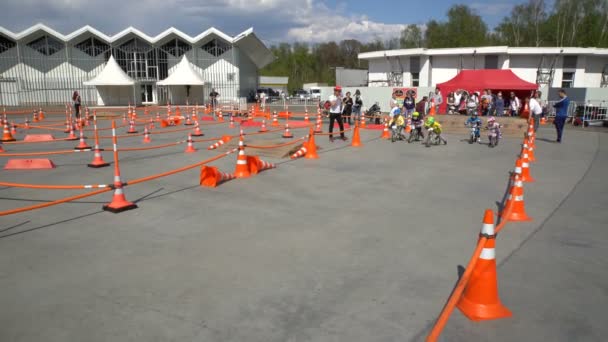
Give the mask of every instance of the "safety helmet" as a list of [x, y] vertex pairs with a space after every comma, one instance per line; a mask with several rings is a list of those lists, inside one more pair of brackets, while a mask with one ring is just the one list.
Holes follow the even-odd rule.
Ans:
[[429, 117], [426, 122], [427, 125], [431, 125], [435, 123], [435, 118], [433, 117]]
[[419, 112], [413, 112], [412, 115], [412, 117], [417, 118], [415, 117], [419, 117]]
[[495, 122], [495, 118], [493, 116], [488, 118], [488, 123], [492, 123]]

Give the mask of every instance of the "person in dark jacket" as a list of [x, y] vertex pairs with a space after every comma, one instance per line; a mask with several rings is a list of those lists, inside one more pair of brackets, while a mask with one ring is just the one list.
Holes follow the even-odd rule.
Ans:
[[415, 107], [415, 111], [419, 113], [424, 116], [426, 116], [427, 112], [427, 107], [428, 97], [426, 96], [424, 96], [421, 101], [417, 103]]
[[560, 89], [559, 92], [560, 101], [553, 105], [556, 110], [556, 116], [554, 122], [556, 128], [557, 134], [557, 138], [556, 142], [561, 144], [562, 139], [563, 131], [568, 115], [568, 110], [570, 102], [564, 89]]
[[346, 97], [342, 100], [344, 106], [343, 109], [343, 117], [345, 117], [346, 118], [349, 125], [352, 124], [351, 119], [354, 101], [353, 100], [350, 92], [346, 92]]
[[412, 91], [408, 91], [405, 98], [403, 103], [404, 113], [406, 117], [411, 117], [413, 113], [414, 111], [415, 113], [415, 99]]

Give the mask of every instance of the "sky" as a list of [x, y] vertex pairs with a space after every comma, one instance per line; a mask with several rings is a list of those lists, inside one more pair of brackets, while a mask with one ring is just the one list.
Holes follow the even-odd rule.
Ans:
[[[119, 0], [0, 0], [0, 26], [16, 33], [39, 22], [47, 25], [61, 33], [66, 34], [85, 25], [89, 25], [109, 35], [113, 35], [131, 25], [153, 37], [171, 26], [193, 36], [212, 26], [232, 36], [252, 27], [258, 36], [268, 45], [298, 41], [312, 43], [353, 39], [368, 42], [378, 37], [385, 40], [398, 36], [402, 28], [408, 24], [424, 25], [430, 19], [443, 20], [450, 6], [464, 1], [450, 0], [416, 1], [360, 0], [346, 1], [324, 0], [141, 0], [137, 1]], [[478, 12], [492, 29], [509, 12], [512, 6], [525, 0], [467, 0], [467, 4]]]

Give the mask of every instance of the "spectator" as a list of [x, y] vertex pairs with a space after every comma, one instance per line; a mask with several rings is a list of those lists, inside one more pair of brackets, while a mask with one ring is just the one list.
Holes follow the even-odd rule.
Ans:
[[560, 89], [559, 92], [560, 101], [559, 101], [553, 106], [556, 110], [556, 116], [554, 122], [556, 128], [557, 134], [557, 138], [556, 142], [561, 143], [564, 128], [566, 120], [568, 116], [568, 110], [570, 102], [564, 89]]
[[261, 92], [259, 95], [261, 106], [262, 110], [265, 111], [266, 105], [267, 96], [265, 92]]
[[540, 122], [540, 118], [542, 115], [543, 110], [541, 105], [540, 104], [540, 95], [541, 95], [540, 91], [536, 91], [532, 96], [529, 101], [529, 106], [530, 116], [531, 114], [533, 119], [534, 125], [534, 131], [536, 132], [539, 126]]
[[413, 92], [409, 91], [406, 94], [403, 105], [404, 109], [404, 113], [405, 117], [411, 117], [412, 114], [415, 110], [415, 104], [416, 106], [415, 100], [413, 94]]
[[448, 94], [447, 101], [448, 114], [455, 114], [457, 106], [455, 102], [455, 99], [454, 92], [451, 92]]
[[520, 98], [517, 98], [514, 92], [510, 92], [510, 103], [509, 108], [510, 116], [517, 116], [519, 115], [519, 111], [521, 107], [521, 103], [519, 99]]
[[484, 90], [484, 94], [482, 95], [481, 100], [482, 116], [488, 116], [491, 114], [492, 110], [492, 97], [491, 93], [489, 89], [485, 89], [487, 90]]
[[438, 109], [443, 102], [443, 98], [439, 87], [436, 87], [435, 90], [433, 97], [434, 103]]
[[427, 112], [426, 110], [427, 110], [428, 97], [426, 96], [424, 96], [421, 101], [416, 104], [415, 109], [416, 113], [417, 112], [421, 114], [419, 115], [426, 116]]
[[74, 112], [76, 119], [80, 119], [80, 112], [81, 102], [81, 98], [78, 91], [74, 91], [72, 96], [72, 100], [74, 109]]
[[502, 96], [502, 92], [499, 91], [497, 94], [496, 103], [496, 115], [498, 116], [502, 116], [504, 115], [505, 107], [505, 102]]
[[351, 119], [354, 101], [351, 97], [351, 93], [347, 91], [346, 96], [343, 100], [343, 110], [342, 114], [347, 118], [348, 125], [352, 124]]
[[463, 96], [463, 94], [462, 90], [456, 90], [458, 91], [454, 92], [454, 103], [457, 109], [458, 111], [461, 105], [461, 100]]
[[217, 99], [220, 95], [213, 87], [209, 95], [212, 107], [212, 109], [216, 109], [218, 103]]
[[344, 134], [344, 127], [343, 123], [342, 116], [343, 105], [341, 95], [341, 90], [342, 90], [340, 86], [336, 86], [334, 89], [334, 94], [330, 96], [328, 100], [330, 108], [329, 109], [330, 120], [329, 121], [329, 139], [332, 143], [334, 141], [333, 134], [332, 136], [334, 123], [337, 121], [339, 126], [341, 139], [344, 140], [348, 140]]
[[399, 104], [396, 98], [396, 96], [394, 92], [393, 93], [391, 99], [389, 103], [389, 107], [392, 108], [396, 107], [394, 106], [399, 106]]
[[473, 113], [479, 113], [479, 107], [478, 98], [476, 93], [473, 93], [467, 98], [466, 103], [466, 111], [467, 115], [473, 115]]
[[357, 124], [360, 120], [360, 119], [363, 103], [360, 90], [357, 89], [355, 92], [355, 97], [353, 107], [353, 119]]

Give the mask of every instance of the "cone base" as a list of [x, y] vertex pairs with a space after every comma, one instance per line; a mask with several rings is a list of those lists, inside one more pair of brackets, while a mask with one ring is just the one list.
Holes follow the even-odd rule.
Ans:
[[89, 146], [78, 146], [73, 148], [75, 149], [73, 150], [82, 150], [80, 151], [84, 150], [91, 149], [93, 148]]
[[186, 153], [192, 153], [197, 152], [197, 149], [191, 148], [193, 149], [187, 149], [183, 152]]
[[507, 217], [505, 217], [501, 212], [500, 216], [506, 220], [508, 221], [517, 222], [529, 222], [534, 220], [525, 213], [522, 214], [512, 213]]
[[480, 304], [474, 303], [463, 296], [459, 302], [457, 306], [460, 311], [469, 319], [473, 321], [491, 320], [512, 317], [512, 312], [507, 308], [499, 302], [494, 304], [485, 305], [487, 304]]
[[105, 162], [96, 163], [94, 162], [86, 165], [91, 168], [100, 168], [110, 166], [110, 164]]
[[77, 137], [72, 137], [74, 138], [67, 137], [69, 138], [65, 138], [64, 140], [69, 141], [75, 141], [80, 139]]
[[138, 131], [127, 131], [128, 134], [133, 134], [138, 133]]
[[17, 140], [14, 138], [3, 138], [5, 139], [0, 139], [1, 142], [12, 142]]
[[183, 125], [190, 126], [195, 125], [192, 123], [186, 123]]
[[354, 147], [362, 147], [362, 144], [360, 143], [352, 143], [351, 146]]
[[200, 134], [190, 134], [194, 137], [200, 137], [205, 135], [202, 133], [198, 133]]
[[289, 139], [295, 137], [292, 135], [282, 135], [282, 139], [283, 138]]
[[112, 203], [105, 205], [104, 204], [102, 208], [104, 211], [108, 211], [114, 213], [118, 213], [138, 208], [136, 204], [129, 202], [124, 201], [126, 202], [116, 203]]

